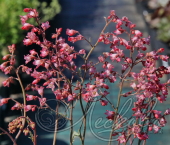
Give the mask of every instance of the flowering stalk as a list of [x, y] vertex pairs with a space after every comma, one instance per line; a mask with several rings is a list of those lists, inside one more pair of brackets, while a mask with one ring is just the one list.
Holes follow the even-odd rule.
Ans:
[[[53, 145], [56, 145], [57, 135], [58, 123], [58, 119], [56, 116], [55, 120], [55, 126], [53, 140]], [[57, 117], [58, 113], [58, 110], [59, 104], [57, 102], [56, 111], [57, 114], [56, 115]]]
[[70, 127], [71, 125], [70, 130], [70, 145], [73, 145], [73, 101], [71, 101], [70, 108]]
[[[26, 105], [26, 95], [25, 90], [22, 83], [19, 75], [19, 71], [20, 67], [23, 67], [21, 66], [19, 67], [18, 68], [16, 71], [17, 78], [20, 84], [22, 90], [23, 96], [23, 101], [25, 107]], [[24, 120], [23, 118], [22, 126], [23, 126], [19, 131], [15, 138], [15, 140], [17, 140], [21, 133], [25, 125], [25, 121], [27, 120], [25, 120], [26, 116], [26, 110], [24, 106], [23, 112]]]
[[17, 145], [17, 144], [14, 138], [6, 131], [2, 128], [0, 126], [0, 130], [1, 130], [10, 138], [13, 143], [13, 145]]

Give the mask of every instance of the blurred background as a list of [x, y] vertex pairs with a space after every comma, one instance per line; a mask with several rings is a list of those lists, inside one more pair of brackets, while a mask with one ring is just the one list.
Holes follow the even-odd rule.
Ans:
[[[142, 32], [146, 38], [149, 34], [151, 37], [151, 44], [148, 50], [156, 50], [161, 47], [165, 48], [164, 54], [170, 55], [170, 0], [80, 0], [14, 0], [0, 0], [0, 57], [8, 53], [7, 46], [14, 43], [18, 46], [16, 51], [17, 59], [17, 65], [25, 64], [24, 63], [23, 55], [27, 54], [30, 49], [36, 49], [36, 46], [28, 46], [30, 47], [23, 46], [22, 41], [27, 32], [22, 30], [21, 31], [20, 15], [25, 15], [22, 8], [33, 8], [38, 9], [42, 22], [49, 21], [51, 26], [47, 31], [47, 37], [49, 41], [51, 39], [51, 35], [55, 30], [57, 28], [63, 28], [62, 37], [67, 38], [65, 31], [68, 28], [77, 30], [94, 44], [97, 40], [100, 33], [105, 24], [104, 17], [109, 15], [110, 10], [115, 10], [117, 15], [121, 18], [123, 16], [127, 16], [131, 21], [137, 25], [137, 29]], [[89, 127], [94, 125], [94, 121], [90, 124], [91, 120], [89, 115], [86, 144], [93, 144], [104, 145], [108, 143], [104, 140], [107, 139], [107, 133], [99, 135], [99, 131], [95, 128]], [[12, 120], [15, 117], [20, 115], [20, 112], [16, 111], [10, 111], [10, 107], [14, 104], [10, 103], [0, 107], [0, 126], [7, 129], [8, 122]], [[155, 135], [151, 134], [148, 143], [157, 145], [168, 144], [170, 141], [169, 134], [170, 136], [170, 127], [169, 124], [160, 133]], [[0, 92], [0, 97], [12, 97], [22, 102], [22, 97], [19, 85], [17, 83], [8, 88], [3, 88], [1, 84]], [[38, 141], [38, 145], [51, 145], [52, 143], [53, 133], [49, 132], [49, 130], [44, 130], [41, 125], [37, 127]], [[69, 131], [67, 128], [66, 130], [59, 132], [57, 142], [61, 145], [68, 145], [70, 140], [65, 137], [69, 138]], [[95, 105], [97, 111], [93, 113], [93, 117], [96, 119], [101, 116], [105, 119], [105, 110], [111, 110], [108, 106], [103, 109], [99, 103]], [[95, 50], [90, 59], [95, 62], [97, 56], [105, 50], [107, 46], [100, 44]], [[72, 44], [77, 50], [82, 49], [90, 50], [89, 46], [85, 41], [81, 41], [74, 44]], [[12, 145], [8, 138], [0, 135], [0, 145]], [[22, 136], [19, 140], [19, 144], [30, 145], [31, 141]], [[79, 120], [81, 117], [79, 105], [75, 110], [74, 116], [75, 120]], [[24, 75], [20, 75], [24, 84], [31, 82], [32, 78]], [[161, 110], [170, 107], [169, 99], [164, 105], [156, 106]], [[54, 95], [47, 91], [45, 94], [49, 99], [55, 99]], [[0, 73], [0, 84], [8, 77]], [[162, 65], [169, 66], [169, 64], [165, 62], [158, 62], [158, 66]], [[111, 31], [115, 30], [115, 28], [112, 24], [106, 31]], [[34, 114], [29, 112], [28, 114], [35, 120], [36, 112]], [[112, 89], [111, 95], [116, 95], [117, 91], [116, 89]], [[76, 137], [75, 142], [76, 145], [80, 144], [79, 139]], [[121, 65], [115, 65], [115, 69], [121, 69]], [[61, 130], [68, 127], [70, 124], [66, 124]], [[123, 89], [127, 90], [130, 89], [128, 85]], [[117, 83], [115, 86], [110, 86], [113, 88], [117, 87]], [[45, 118], [49, 124], [47, 115]], [[126, 101], [122, 100], [122, 105]], [[75, 129], [79, 128], [75, 124]], [[169, 79], [166, 76], [164, 80]], [[140, 70], [136, 67], [136, 71]], [[117, 144], [115, 141], [113, 144]], [[34, 23], [33, 21], [29, 23]], [[0, 62], [2, 62], [1, 58]], [[169, 122], [170, 118], [168, 118]]]

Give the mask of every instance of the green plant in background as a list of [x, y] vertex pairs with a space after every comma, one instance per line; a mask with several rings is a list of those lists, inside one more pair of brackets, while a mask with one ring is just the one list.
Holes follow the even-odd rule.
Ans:
[[151, 13], [147, 15], [146, 16], [146, 21], [150, 24], [151, 28], [155, 28], [157, 31], [157, 38], [162, 41], [165, 42], [169, 43], [170, 41], [170, 0], [149, 0], [147, 3], [147, 4], [149, 8], [149, 9], [153, 10], [153, 13]]
[[169, 19], [165, 17], [161, 19], [160, 18], [160, 22], [157, 28], [158, 30], [157, 31], [157, 35], [158, 39], [159, 39], [165, 42], [170, 42], [170, 19]]
[[21, 28], [21, 23], [18, 17], [23, 14], [21, 12], [25, 7], [29, 7], [37, 9], [40, 13], [41, 16], [43, 16], [41, 20], [44, 21], [50, 20], [51, 19], [57, 14], [60, 12], [61, 8], [58, 2], [58, 0], [51, 0], [51, 2], [40, 2], [37, 0], [0, 0], [0, 7], [1, 5], [0, 12], [0, 57], [6, 54], [7, 49], [7, 45], [13, 43], [19, 43], [21, 40], [23, 32], [20, 28]]

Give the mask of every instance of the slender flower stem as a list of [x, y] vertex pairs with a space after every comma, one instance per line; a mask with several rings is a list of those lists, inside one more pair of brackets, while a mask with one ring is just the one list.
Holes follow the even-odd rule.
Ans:
[[[93, 47], [91, 49], [87, 55], [85, 59], [88, 60], [89, 57], [97, 45], [98, 45], [99, 41], [97, 39], [97, 41]], [[111, 22], [112, 22], [113, 18], [111, 19], [107, 22], [106, 23], [104, 27], [99, 36], [100, 38], [100, 35], [104, 33], [105, 30]]]
[[17, 145], [16, 140], [6, 131], [2, 128], [0, 126], [0, 130], [1, 130], [10, 138], [13, 143], [13, 145]]
[[[84, 127], [83, 136], [80, 136], [80, 137], [82, 144], [83, 145], [84, 145], [85, 136], [86, 128], [85, 130], [86, 124], [86, 120], [85, 122], [86, 117], [85, 116], [86, 114], [83, 106], [81, 92], [82, 92], [82, 88], [81, 86], [80, 93], [80, 104], [83, 115], [83, 121]], [[83, 78], [82, 86], [83, 86], [84, 80]], [[80, 129], [81, 131], [81, 126]]]
[[15, 140], [17, 140], [21, 133], [25, 125], [26, 117], [26, 112], [25, 108], [26, 104], [26, 95], [25, 90], [23, 86], [22, 82], [19, 75], [19, 70], [22, 66], [21, 64], [21, 66], [17, 68], [16, 73], [18, 80], [22, 90], [23, 98], [23, 103], [24, 107], [23, 112], [24, 110], [23, 114], [24, 118], [22, 123], [22, 127], [19, 131], [15, 138]]
[[[55, 125], [54, 133], [53, 140], [53, 145], [56, 145], [57, 136], [58, 122], [59, 117], [58, 119], [57, 117], [59, 113], [58, 111], [59, 109], [59, 103], [57, 102], [56, 110], [55, 113], [56, 111]], [[58, 89], [60, 89], [61, 88], [60, 83], [60, 81], [58, 81]], [[57, 73], [57, 77], [59, 80], [60, 75], [61, 74]]]
[[57, 136], [58, 122], [58, 118], [57, 117], [58, 113], [58, 109], [59, 105], [57, 101], [56, 112], [55, 126], [53, 140], [53, 145], [56, 145]]
[[143, 145], [146, 145], [146, 140], [144, 140], [143, 143]]
[[111, 130], [109, 140], [108, 145], [111, 145], [112, 135], [114, 131], [115, 124], [114, 124], [117, 118], [119, 105], [120, 105], [120, 101], [123, 87], [123, 84], [125, 79], [129, 74], [131, 71], [133, 67], [133, 63], [129, 70], [121, 80], [120, 83], [120, 88], [119, 86], [120, 90], [119, 88], [118, 98], [117, 105], [115, 111], [116, 109], [114, 119]]
[[[33, 145], [37, 145], [37, 140], [36, 129], [36, 125], [35, 123], [35, 128], [33, 130], [34, 134], [33, 141]], [[24, 116], [23, 118], [27, 119], [31, 122], [33, 122], [29, 117], [25, 118]]]
[[71, 125], [70, 130], [70, 145], [73, 145], [73, 101], [71, 101], [70, 114], [70, 127]]
[[114, 128], [115, 124], [114, 124], [117, 118], [118, 109], [119, 107], [120, 101], [122, 90], [122, 88], [124, 80], [121, 80], [120, 85], [119, 94], [118, 92], [118, 97], [117, 106], [115, 110], [116, 110], [115, 113], [114, 119], [111, 130], [110, 134], [109, 141], [108, 145], [111, 145], [112, 135], [114, 131]]
[[[83, 83], [84, 85], [84, 81], [87, 73], [87, 62], [89, 57], [98, 44], [100, 42], [97, 40], [94, 46], [92, 45], [91, 44], [86, 38], [85, 40], [90, 44], [91, 48], [91, 49], [87, 55], [85, 59], [85, 63], [86, 67], [85, 71], [82, 81], [81, 85], [82, 84], [81, 86], [80, 93], [81, 94]], [[84, 128], [83, 132], [83, 136], [81, 136], [82, 145], [84, 145], [85, 136], [86, 132], [86, 113], [84, 109], [82, 101], [82, 97], [80, 95], [80, 105], [82, 110], [83, 116], [84, 117], [83, 120]], [[103, 34], [108, 25], [112, 22], [113, 18], [107, 22], [106, 23], [103, 29], [100, 34], [100, 35]]]
[[36, 129], [33, 130], [34, 134], [34, 139], [33, 142], [34, 140], [34, 145], [37, 145], [37, 140]]

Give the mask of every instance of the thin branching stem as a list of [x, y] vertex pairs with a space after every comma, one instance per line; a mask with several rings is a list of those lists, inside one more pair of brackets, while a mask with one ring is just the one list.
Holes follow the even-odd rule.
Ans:
[[24, 118], [22, 123], [22, 127], [19, 131], [15, 138], [15, 140], [17, 140], [21, 133], [25, 125], [26, 118], [25, 120], [26, 116], [26, 108], [25, 110], [26, 104], [26, 95], [25, 90], [19, 75], [19, 70], [22, 66], [21, 64], [21, 66], [17, 68], [16, 72], [17, 78], [19, 82], [20, 86], [22, 90], [23, 100], [23, 108], [24, 106], [23, 110], [23, 114]]
[[0, 127], [0, 131], [1, 130], [10, 138], [13, 143], [13, 145], [17, 145], [16, 141], [7, 131]]

